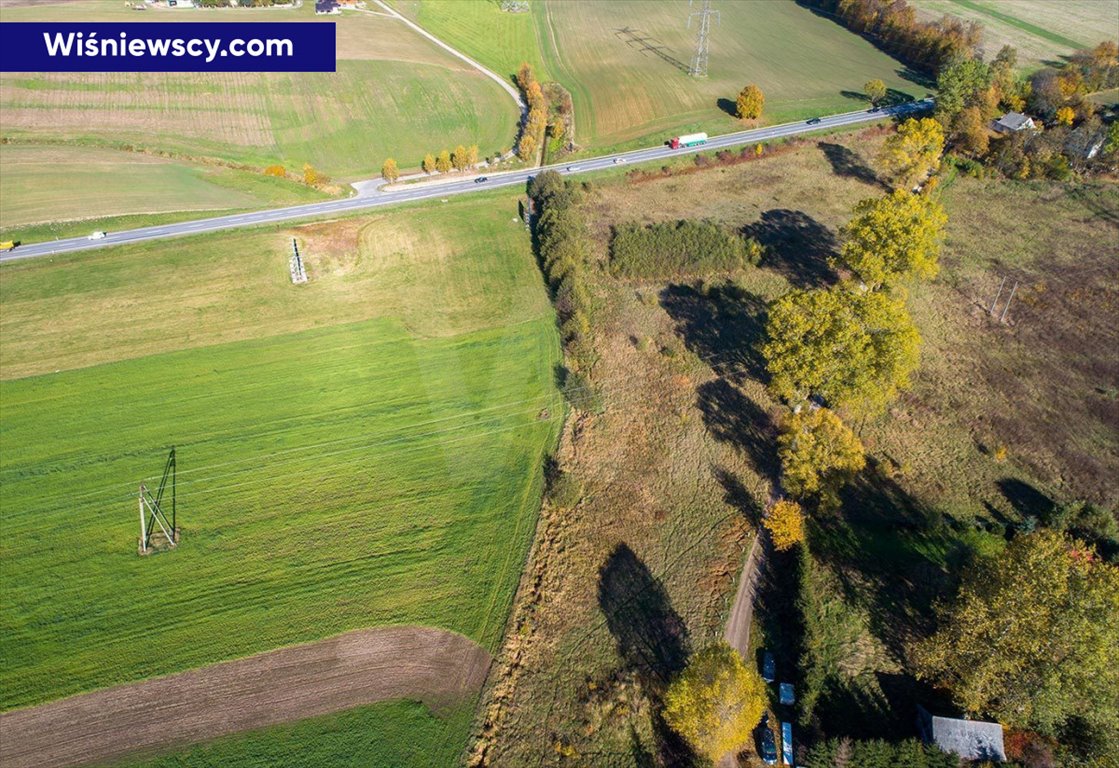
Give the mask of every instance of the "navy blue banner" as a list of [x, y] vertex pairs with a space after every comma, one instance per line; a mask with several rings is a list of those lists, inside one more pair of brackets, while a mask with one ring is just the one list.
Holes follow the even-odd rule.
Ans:
[[0, 23], [0, 72], [332, 72], [336, 71], [335, 26], [333, 22], [246, 22], [240, 23], [196, 22], [88, 23], [69, 22], [65, 23]]

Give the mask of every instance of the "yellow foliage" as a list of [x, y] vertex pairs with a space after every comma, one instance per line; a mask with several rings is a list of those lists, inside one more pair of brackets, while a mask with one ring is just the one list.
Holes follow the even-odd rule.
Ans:
[[282, 165], [276, 164], [266, 167], [263, 172], [265, 175], [282, 178], [286, 176], [286, 168]]
[[724, 641], [698, 652], [690, 659], [686, 668], [671, 684], [664, 697], [664, 721], [685, 739], [695, 752], [716, 763], [725, 755], [741, 748], [749, 742], [753, 730], [760, 720], [766, 701], [765, 685], [756, 671], [745, 664], [739, 654]]
[[1060, 125], [1072, 126], [1075, 118], [1075, 112], [1071, 106], [1061, 106], [1056, 112], [1055, 118], [1057, 123]]
[[786, 490], [799, 497], [817, 494], [824, 495], [834, 493], [865, 465], [865, 450], [860, 440], [839, 418], [835, 413], [825, 408], [805, 409], [791, 416], [784, 425], [778, 440], [783, 476], [782, 483]]
[[831, 405], [869, 413], [879, 412], [900, 389], [908, 386], [910, 374], [918, 364], [920, 336], [901, 298], [891, 296], [882, 291], [862, 291], [855, 287], [841, 285], [834, 288], [789, 292], [771, 304], [766, 330], [768, 338], [761, 347], [771, 378], [770, 388], [777, 395], [794, 404], [803, 402], [811, 395], [820, 395]]
[[775, 503], [762, 522], [770, 534], [771, 539], [776, 550], [784, 551], [803, 541], [805, 537], [805, 519], [803, 511], [800, 505], [794, 501], [784, 499]]
[[741, 119], [756, 119], [762, 114], [765, 100], [764, 93], [757, 85], [751, 84], [745, 87], [738, 96], [736, 102], [736, 108], [737, 116]]
[[876, 105], [886, 97], [887, 93], [887, 88], [884, 82], [880, 79], [875, 79], [867, 82], [864, 86], [864, 93], [872, 103]]
[[388, 158], [384, 163], [381, 170], [381, 174], [384, 179], [389, 182], [395, 182], [399, 177], [399, 171], [396, 162], [393, 158]]
[[918, 196], [899, 190], [890, 195], [863, 200], [855, 208], [855, 216], [843, 229], [842, 261], [869, 287], [873, 289], [913, 277], [929, 279], [938, 273], [938, 259], [947, 218], [940, 203], [927, 196]]
[[884, 168], [894, 179], [899, 188], [909, 189], [938, 167], [946, 143], [943, 129], [937, 120], [930, 118], [911, 118], [902, 123], [894, 134], [888, 137], [883, 146], [881, 161]]
[[427, 153], [422, 162], [422, 168], [425, 173], [433, 173], [436, 169], [436, 159], [431, 153]]
[[452, 165], [449, 151], [445, 149], [440, 151], [440, 152], [435, 160], [435, 168], [439, 173], [446, 173], [451, 169]]

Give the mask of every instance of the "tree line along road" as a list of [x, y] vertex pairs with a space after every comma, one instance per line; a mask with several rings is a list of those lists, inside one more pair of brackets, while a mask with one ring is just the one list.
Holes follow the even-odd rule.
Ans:
[[712, 150], [723, 149], [878, 121], [925, 111], [933, 107], [933, 99], [925, 99], [872, 111], [864, 110], [837, 114], [818, 118], [711, 137], [705, 144], [688, 148], [672, 149], [665, 145], [576, 161], [571, 163], [496, 174], [480, 185], [473, 177], [450, 183], [416, 184], [408, 188], [316, 203], [146, 227], [110, 233], [98, 240], [79, 237], [22, 245], [0, 254], [0, 262], [93, 249], [153, 240], [202, 234], [253, 226], [335, 215], [417, 201], [479, 192], [493, 188], [525, 185], [529, 179], [544, 170], [555, 170], [564, 174], [581, 174], [616, 167], [616, 159], [626, 163], [643, 163]]

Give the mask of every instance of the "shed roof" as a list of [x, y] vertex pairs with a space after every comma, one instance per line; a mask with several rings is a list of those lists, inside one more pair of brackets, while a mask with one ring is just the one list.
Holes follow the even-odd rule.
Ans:
[[1009, 112], [997, 121], [997, 125], [1015, 131], [1028, 127], [1033, 125], [1033, 120], [1029, 116], [1016, 112]]
[[922, 734], [926, 741], [934, 743], [944, 751], [955, 753], [966, 759], [1006, 761], [1002, 726], [997, 723], [933, 716], [924, 709], [919, 707]]

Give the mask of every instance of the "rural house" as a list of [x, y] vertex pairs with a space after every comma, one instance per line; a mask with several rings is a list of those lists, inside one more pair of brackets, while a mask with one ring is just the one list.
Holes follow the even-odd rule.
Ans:
[[1009, 112], [994, 123], [994, 128], [997, 132], [1009, 134], [1025, 130], [1034, 130], [1036, 127], [1032, 118], [1021, 113], [1015, 112]]
[[1002, 725], [995, 723], [934, 716], [918, 704], [918, 728], [922, 738], [926, 743], [934, 744], [944, 751], [957, 754], [968, 760], [1005, 761], [1005, 756]]

